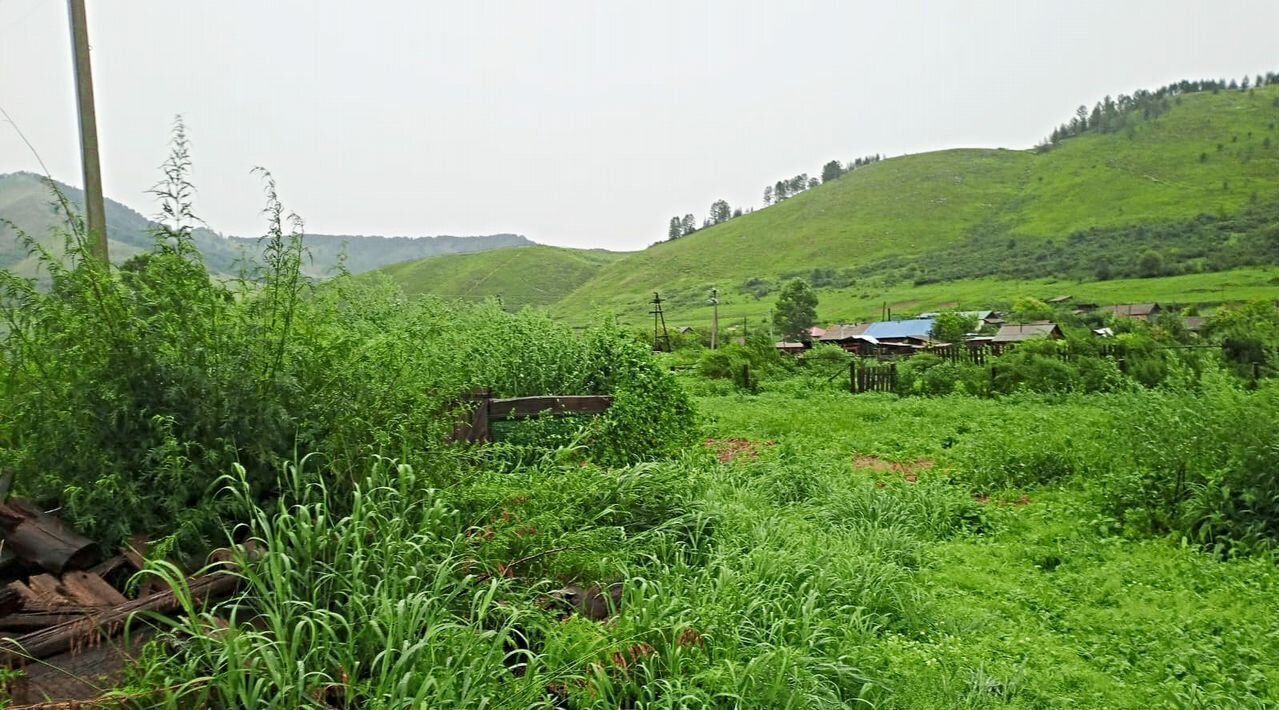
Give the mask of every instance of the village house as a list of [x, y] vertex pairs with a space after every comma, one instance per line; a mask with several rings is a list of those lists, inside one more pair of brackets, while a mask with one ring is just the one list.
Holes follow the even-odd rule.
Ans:
[[1147, 321], [1151, 320], [1163, 312], [1159, 304], [1155, 303], [1145, 304], [1125, 304], [1101, 307], [1100, 312], [1111, 315], [1117, 318], [1129, 318]]
[[1002, 326], [995, 336], [990, 340], [995, 345], [1008, 344], [1041, 339], [1062, 339], [1064, 336], [1059, 326], [1054, 323], [1031, 323], [1029, 324], [1010, 324]]
[[824, 344], [835, 345], [849, 352], [861, 355], [865, 352], [869, 343], [863, 336], [870, 324], [854, 324], [850, 325], [834, 325], [823, 331], [818, 340]]
[[882, 344], [897, 344], [917, 346], [923, 346], [932, 341], [931, 333], [935, 322], [933, 318], [916, 318], [907, 320], [893, 321], [883, 321], [870, 324], [862, 334], [872, 338]]

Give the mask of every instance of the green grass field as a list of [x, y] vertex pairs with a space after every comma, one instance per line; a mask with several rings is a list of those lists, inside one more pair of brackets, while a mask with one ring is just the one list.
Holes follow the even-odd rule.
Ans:
[[[1047, 279], [1030, 281], [986, 279], [930, 284], [916, 287], [905, 284], [882, 290], [850, 288], [819, 291], [818, 321], [825, 323], [847, 323], [878, 319], [885, 303], [897, 315], [952, 308], [971, 309], [1010, 304], [1019, 297], [1028, 296], [1045, 299], [1067, 294], [1076, 301], [1102, 304], [1148, 302], [1185, 305], [1196, 304], [1210, 307], [1216, 304], [1279, 298], [1279, 268], [1255, 268], [1220, 272], [1145, 279], [1127, 279], [1098, 282], [1077, 282]], [[773, 294], [759, 300], [742, 294], [731, 294], [721, 299], [720, 319], [730, 324], [746, 318], [753, 324], [767, 318], [775, 301]], [[711, 306], [701, 306], [694, 308], [674, 307], [667, 310], [667, 322], [672, 326], [703, 325], [711, 321]], [[647, 310], [637, 306], [628, 311], [623, 321], [640, 326], [652, 321], [646, 317]]]
[[[1116, 537], [1091, 490], [1093, 482], [1085, 478], [1024, 490], [1006, 489], [981, 503], [982, 525], [919, 546], [902, 593], [910, 602], [903, 618], [888, 623], [856, 653], [862, 669], [884, 687], [879, 706], [896, 708], [1059, 707], [1120, 708], [1153, 707], [1266, 707], [1279, 700], [1279, 639], [1273, 627], [1279, 578], [1270, 559], [1222, 561], [1171, 540]], [[1045, 434], [1068, 429], [1091, 443], [1105, 442], [1111, 423], [1103, 396], [1060, 401], [1017, 400], [979, 401], [962, 397], [920, 400], [797, 389], [746, 397], [738, 395], [707, 396], [699, 399], [716, 437], [762, 442], [758, 462], [737, 462], [738, 478], [757, 482], [769, 468], [806, 460], [822, 483], [807, 482], [810, 498], [774, 509], [771, 525], [784, 529], [784, 520], [821, 518], [824, 510], [838, 510], [843, 490], [877, 479], [891, 492], [911, 498], [919, 487], [940, 498], [963, 489], [971, 451], [1011, 427], [1030, 447]], [[936, 465], [907, 475], [858, 467], [870, 458], [906, 464], [926, 460]], [[922, 519], [900, 521], [903, 533], [918, 535], [929, 523]], [[825, 554], [837, 558], [843, 551], [833, 547]]]

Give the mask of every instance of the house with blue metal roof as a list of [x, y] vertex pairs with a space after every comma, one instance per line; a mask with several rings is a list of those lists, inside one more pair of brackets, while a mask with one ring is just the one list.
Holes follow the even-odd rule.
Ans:
[[934, 322], [934, 318], [918, 318], [905, 320], [876, 322], [869, 325], [863, 334], [883, 343], [902, 343], [910, 341], [921, 343], [926, 343], [930, 341]]

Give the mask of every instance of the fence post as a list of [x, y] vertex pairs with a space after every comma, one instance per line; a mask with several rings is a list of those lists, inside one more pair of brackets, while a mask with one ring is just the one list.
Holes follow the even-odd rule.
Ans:
[[462, 397], [462, 401], [474, 404], [469, 422], [458, 423], [451, 436], [452, 441], [461, 441], [469, 443], [481, 443], [491, 441], [490, 420], [490, 404], [493, 394], [491, 389], [485, 388], [469, 392]]

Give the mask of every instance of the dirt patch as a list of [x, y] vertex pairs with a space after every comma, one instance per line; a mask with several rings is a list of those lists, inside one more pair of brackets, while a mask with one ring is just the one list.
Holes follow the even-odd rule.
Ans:
[[913, 483], [917, 482], [919, 472], [934, 468], [935, 463], [932, 459], [923, 458], [910, 462], [892, 462], [874, 456], [859, 454], [854, 456], [853, 463], [854, 467], [875, 473], [892, 473], [900, 476], [908, 482]]
[[757, 459], [760, 451], [764, 448], [775, 446], [776, 442], [771, 440], [759, 442], [741, 438], [712, 439], [705, 440], [704, 445], [714, 450], [719, 463], [731, 463], [737, 460], [742, 459], [749, 461], [753, 461]]

